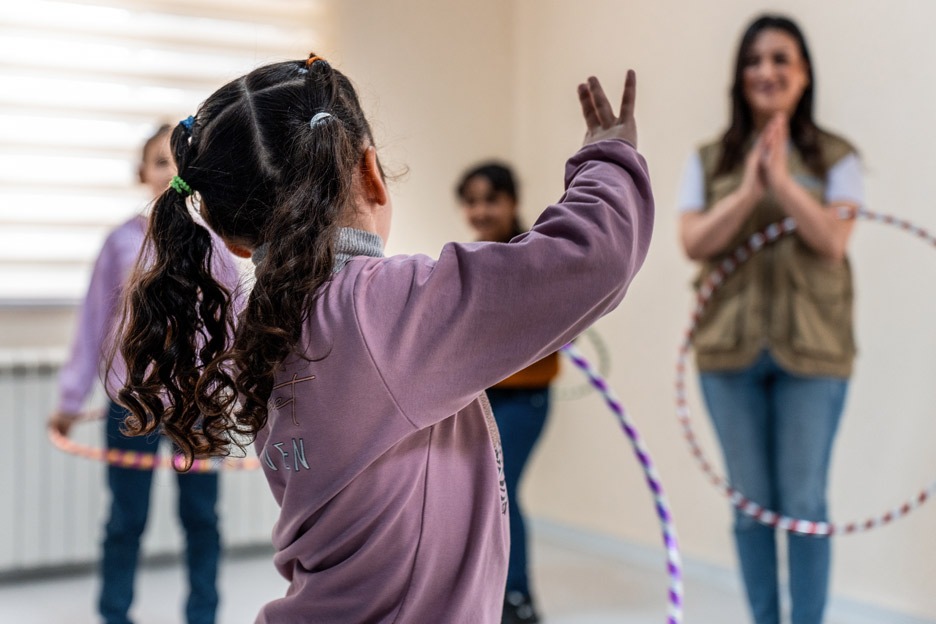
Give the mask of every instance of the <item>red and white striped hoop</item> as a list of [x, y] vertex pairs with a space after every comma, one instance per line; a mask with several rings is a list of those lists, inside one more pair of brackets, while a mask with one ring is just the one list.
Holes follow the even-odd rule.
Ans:
[[[167, 456], [154, 453], [117, 449], [108, 449], [82, 444], [72, 440], [50, 427], [48, 433], [51, 443], [61, 451], [80, 457], [106, 463], [113, 466], [124, 468], [142, 470], [167, 469], [177, 469], [182, 467], [181, 457], [177, 455]], [[203, 473], [221, 471], [248, 471], [260, 468], [259, 459], [255, 457], [235, 458], [195, 459], [188, 472]], [[101, 413], [92, 413], [78, 419], [76, 424], [100, 419]]]
[[[795, 231], [797, 225], [790, 217], [753, 235], [705, 277], [698, 291], [696, 305], [678, 353], [676, 367], [676, 413], [692, 453], [702, 470], [717, 488], [723, 492], [737, 509], [763, 524], [794, 533], [819, 536], [845, 535], [867, 531], [888, 524], [920, 507], [936, 493], [936, 481], [902, 504], [881, 514], [859, 521], [841, 523], [817, 522], [789, 517], [764, 507], [746, 497], [715, 471], [703, 452], [692, 427], [687, 399], [685, 376], [691, 341], [701, 316], [713, 295], [728, 277], [762, 248]], [[892, 226], [911, 234], [936, 247], [936, 238], [925, 230], [907, 221], [889, 215], [863, 210], [841, 209], [838, 216], [843, 219], [864, 219]]]

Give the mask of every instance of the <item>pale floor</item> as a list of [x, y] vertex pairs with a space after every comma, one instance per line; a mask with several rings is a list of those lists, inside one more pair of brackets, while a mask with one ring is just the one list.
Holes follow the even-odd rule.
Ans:
[[[626, 564], [620, 557], [602, 556], [549, 537], [540, 537], [535, 541], [536, 581], [545, 624], [664, 624], [666, 620], [666, 580], [659, 570], [663, 564], [645, 567], [638, 563]], [[97, 588], [95, 576], [89, 574], [22, 583], [0, 584], [0, 624], [95, 624], [93, 605]], [[249, 624], [263, 602], [283, 593], [285, 584], [275, 573], [268, 555], [230, 558], [225, 563], [221, 575], [222, 608], [218, 624]], [[689, 573], [686, 585], [686, 613], [684, 621], [688, 624], [740, 624], [747, 621], [736, 583], [720, 578], [706, 579], [706, 572]], [[175, 565], [145, 566], [138, 576], [135, 610], [138, 624], [179, 624], [183, 576], [181, 568]], [[858, 620], [848, 615], [843, 619], [829, 617], [827, 624], [855, 624]]]

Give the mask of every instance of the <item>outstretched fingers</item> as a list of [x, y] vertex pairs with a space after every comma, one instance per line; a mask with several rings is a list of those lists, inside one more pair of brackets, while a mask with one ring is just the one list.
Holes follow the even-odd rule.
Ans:
[[636, 73], [632, 70], [628, 70], [619, 118], [615, 113], [598, 79], [592, 76], [584, 83], [578, 85], [577, 91], [587, 128], [584, 145], [607, 139], [621, 139], [636, 147], [637, 143], [637, 128], [634, 114], [636, 99]]
[[626, 121], [634, 118], [636, 98], [636, 74], [634, 70], [630, 69], [627, 73], [625, 81], [624, 89], [620, 113], [620, 120]]
[[588, 85], [583, 83], [579, 85], [577, 90], [583, 114], [586, 124], [588, 130], [602, 126]]
[[588, 78], [588, 86], [602, 127], [607, 128], [616, 123], [617, 119], [614, 114], [613, 110], [607, 97], [599, 81], [596, 77], [593, 76]]

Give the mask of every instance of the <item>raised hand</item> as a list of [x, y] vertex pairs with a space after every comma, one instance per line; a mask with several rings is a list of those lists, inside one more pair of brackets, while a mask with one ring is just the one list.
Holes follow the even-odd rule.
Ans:
[[637, 129], [634, 113], [636, 97], [636, 73], [632, 70], [628, 70], [625, 82], [620, 114], [616, 116], [600, 83], [596, 77], [590, 77], [587, 82], [578, 86], [578, 94], [587, 128], [583, 144], [585, 145], [606, 139], [622, 139], [637, 147]]

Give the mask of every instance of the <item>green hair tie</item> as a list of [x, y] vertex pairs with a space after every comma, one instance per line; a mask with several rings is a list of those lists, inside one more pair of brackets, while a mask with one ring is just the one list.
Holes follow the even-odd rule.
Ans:
[[170, 188], [171, 188], [181, 195], [185, 196], [189, 196], [193, 194], [193, 190], [180, 176], [176, 175], [172, 178], [170, 184]]

